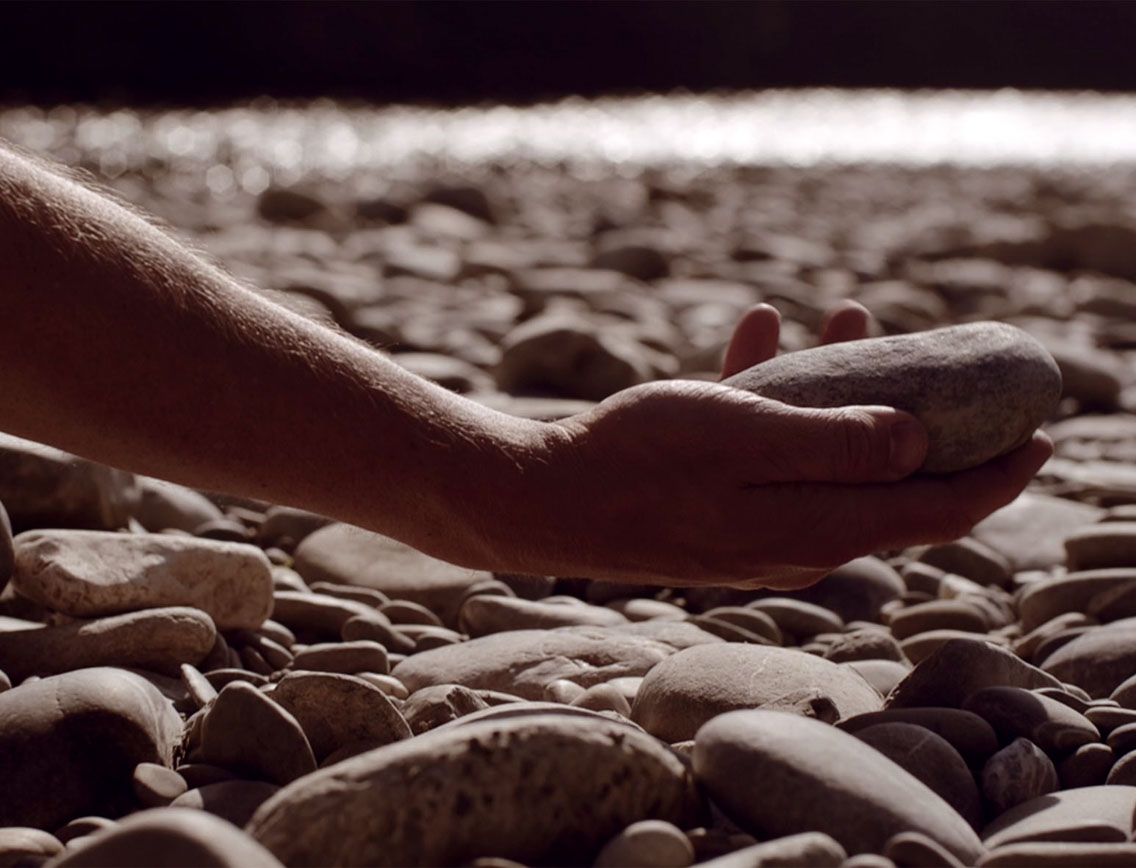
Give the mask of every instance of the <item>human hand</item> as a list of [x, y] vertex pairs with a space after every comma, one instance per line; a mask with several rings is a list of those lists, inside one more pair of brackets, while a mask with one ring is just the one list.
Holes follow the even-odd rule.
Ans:
[[[922, 427], [909, 415], [887, 407], [797, 408], [714, 383], [664, 380], [620, 392], [583, 414], [560, 422], [526, 472], [526, 511], [509, 534], [524, 541], [525, 570], [664, 585], [722, 584], [738, 587], [798, 588], [814, 583], [838, 565], [864, 554], [959, 538], [985, 516], [1014, 499], [1052, 451], [1048, 439], [1040, 434], [1019, 450], [975, 469], [947, 476], [908, 477], [923, 461], [928, 442]], [[726, 355], [727, 375], [771, 356], [776, 351], [777, 315], [762, 307], [744, 318]], [[869, 320], [863, 308], [847, 305], [829, 317], [821, 334], [826, 341], [863, 337]]]

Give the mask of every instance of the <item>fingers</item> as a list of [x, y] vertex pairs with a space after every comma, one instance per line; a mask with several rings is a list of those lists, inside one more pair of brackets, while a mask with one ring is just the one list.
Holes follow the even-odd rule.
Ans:
[[748, 311], [737, 324], [724, 357], [722, 377], [727, 377], [774, 357], [777, 352], [780, 330], [780, 313], [769, 304], [759, 304]]
[[822, 323], [820, 338], [821, 344], [830, 344], [867, 338], [872, 316], [864, 306], [848, 298], [827, 312]]
[[755, 484], [785, 482], [873, 483], [898, 481], [913, 472], [923, 463], [928, 446], [927, 434], [922, 425], [910, 414], [887, 407], [847, 407], [832, 409], [799, 408], [767, 401], [767, 411], [761, 415], [750, 454], [751, 464], [746, 469]]

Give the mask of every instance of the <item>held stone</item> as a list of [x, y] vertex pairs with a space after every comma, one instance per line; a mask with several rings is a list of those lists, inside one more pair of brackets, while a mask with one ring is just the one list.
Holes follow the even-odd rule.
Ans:
[[779, 356], [726, 379], [725, 384], [797, 406], [824, 407], [871, 404], [891, 406], [914, 414], [927, 429], [931, 444], [922, 471], [942, 474], [976, 466], [1022, 445], [1051, 412], [1061, 394], [1061, 377], [1055, 361], [1036, 339], [1011, 325], [982, 322], [899, 336], [837, 343]]

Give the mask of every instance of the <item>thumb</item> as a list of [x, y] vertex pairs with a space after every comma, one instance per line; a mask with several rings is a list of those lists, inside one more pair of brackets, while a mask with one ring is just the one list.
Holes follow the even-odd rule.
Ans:
[[913, 473], [923, 463], [928, 447], [928, 436], [923, 426], [914, 416], [894, 408], [879, 406], [853, 406], [829, 409], [801, 408], [782, 404], [782, 411], [772, 415], [763, 427], [763, 436], [758, 448], [761, 460], [766, 464], [764, 478], [768, 482], [813, 482], [860, 483], [897, 481]]

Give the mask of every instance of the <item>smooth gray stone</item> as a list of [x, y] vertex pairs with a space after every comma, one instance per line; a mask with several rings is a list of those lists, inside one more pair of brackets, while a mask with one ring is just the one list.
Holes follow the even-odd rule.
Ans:
[[948, 473], [976, 466], [1022, 445], [1051, 413], [1061, 395], [1061, 378], [1056, 363], [1040, 342], [1022, 330], [1006, 324], [981, 322], [912, 334], [832, 344], [778, 356], [724, 380], [725, 384], [798, 406], [833, 407], [852, 405], [886, 405], [910, 412], [920, 420], [930, 436], [930, 447], [922, 471], [934, 473]]
[[1136, 806], [1136, 787], [1100, 785], [1049, 793], [1011, 808], [985, 827], [981, 835], [985, 846], [991, 850], [1007, 844], [1029, 841], [1072, 841], [1122, 842], [1130, 839], [1133, 827], [1133, 810]]
[[1099, 520], [1105, 511], [1097, 507], [1063, 498], [1026, 491], [1010, 504], [987, 517], [972, 529], [971, 536], [1008, 558], [1015, 570], [1047, 569], [1064, 563], [1066, 555], [1062, 540], [1069, 532]]
[[86, 814], [116, 815], [134, 807], [132, 776], [137, 764], [147, 762], [170, 766], [183, 723], [171, 705], [145, 678], [117, 669], [102, 667], [80, 670], [29, 682], [0, 694], [0, 826], [32, 826], [53, 831], [72, 818]]
[[200, 868], [284, 868], [271, 854], [234, 825], [203, 810], [185, 807], [165, 807], [143, 811], [126, 818], [116, 828], [98, 835], [81, 848], [68, 851], [59, 861], [51, 863], [51, 868], [143, 868], [193, 866]]
[[843, 847], [829, 835], [819, 832], [803, 832], [766, 841], [742, 848], [710, 860], [698, 863], [701, 868], [837, 868], [845, 862], [847, 855]]
[[659, 663], [646, 674], [636, 696], [632, 711], [632, 719], [654, 735], [668, 742], [677, 742], [692, 738], [699, 727], [718, 714], [738, 709], [753, 708], [797, 694], [831, 705], [835, 717], [840, 718], [881, 710], [882, 698], [859, 674], [839, 665], [799, 650], [736, 643], [690, 647]]
[[921, 831], [969, 865], [982, 853], [982, 844], [969, 824], [940, 796], [875, 749], [839, 729], [808, 718], [778, 712], [749, 710], [724, 713], [703, 726], [694, 738], [693, 767], [697, 779], [719, 807], [744, 830], [762, 839], [807, 831], [825, 832], [851, 853], [881, 852], [888, 839], [898, 832]]
[[140, 476], [137, 480], [139, 488], [139, 501], [133, 515], [143, 527], [152, 532], [156, 532], [166, 529], [177, 529], [192, 533], [201, 525], [223, 519], [224, 515], [220, 508], [202, 494], [190, 488], [155, 478]]
[[1136, 668], [1136, 618], [1126, 618], [1098, 627], [1092, 627], [1056, 650], [1045, 659], [1042, 668], [1062, 681], [1069, 682], [1085, 690], [1094, 698], [1107, 698]]
[[657, 740], [630, 727], [592, 715], [574, 716], [556, 714], [483, 721], [440, 729], [348, 759], [294, 782], [261, 805], [246, 830], [287, 865], [458, 865], [476, 857], [492, 855], [529, 863], [575, 864], [594, 855], [603, 844], [634, 821], [659, 818], [686, 829], [692, 821], [693, 789], [685, 764]]
[[1071, 572], [1055, 578], [1039, 581], [1026, 586], [1020, 594], [1018, 605], [1023, 631], [1029, 632], [1058, 616], [1072, 612], [1086, 612], [1094, 599], [1136, 588], [1136, 568], [1130, 566]]

